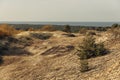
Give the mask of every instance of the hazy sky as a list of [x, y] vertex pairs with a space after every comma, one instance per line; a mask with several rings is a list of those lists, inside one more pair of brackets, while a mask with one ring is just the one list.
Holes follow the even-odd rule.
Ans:
[[120, 21], [120, 0], [0, 0], [0, 21]]

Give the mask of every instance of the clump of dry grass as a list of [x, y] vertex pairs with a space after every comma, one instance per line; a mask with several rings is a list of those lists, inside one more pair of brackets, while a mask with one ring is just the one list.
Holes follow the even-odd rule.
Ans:
[[55, 28], [51, 25], [47, 25], [45, 26], [44, 26], [39, 30], [44, 31], [55, 31]]
[[22, 31], [17, 30], [11, 26], [6, 24], [1, 24], [0, 27], [0, 37], [11, 36], [15, 34], [17, 34]]

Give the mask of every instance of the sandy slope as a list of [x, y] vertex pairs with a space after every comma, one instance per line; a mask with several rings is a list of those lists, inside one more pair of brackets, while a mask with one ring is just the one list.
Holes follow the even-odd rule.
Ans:
[[[17, 56], [19, 55], [4, 56], [4, 62], [0, 67], [0, 80], [119, 80], [120, 78], [120, 40], [114, 41], [116, 42], [111, 42], [109, 41], [110, 37], [107, 35], [102, 35], [106, 33], [100, 33], [101, 35], [101, 37], [97, 37], [98, 40], [96, 41], [102, 40], [106, 42], [106, 46], [111, 50], [110, 54], [103, 56], [95, 58], [89, 59], [89, 65], [91, 70], [87, 72], [83, 73], [80, 72], [80, 62], [77, 55], [73, 53], [75, 53], [74, 47], [79, 44], [82, 40], [84, 36], [78, 34], [74, 34], [77, 36], [75, 37], [65, 37], [67, 36], [61, 34], [66, 34], [63, 32], [58, 31], [54, 32], [48, 32], [53, 34], [53, 36], [49, 39], [45, 40], [35, 39], [32, 40], [32, 44], [28, 46], [24, 47], [25, 50], [31, 53], [31, 55], [23, 55]], [[27, 32], [17, 35], [17, 38], [24, 37], [30, 37], [30, 32]]]

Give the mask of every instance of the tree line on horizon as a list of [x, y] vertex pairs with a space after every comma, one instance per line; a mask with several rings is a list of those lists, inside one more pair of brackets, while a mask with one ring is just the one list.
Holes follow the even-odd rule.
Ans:
[[55, 29], [56, 30], [60, 30], [64, 31], [65, 27], [68, 26], [70, 27], [72, 33], [73, 32], [79, 32], [80, 29], [84, 29], [84, 28], [88, 30], [94, 30], [101, 31], [105, 31], [110, 28], [113, 27], [120, 27], [120, 25], [116, 23], [110, 26], [103, 26], [105, 27], [101, 26], [102, 27], [96, 26], [78, 26], [64, 25], [40, 25], [26, 24], [7, 24], [14, 27], [15, 29], [20, 30], [25, 30], [26, 31], [30, 29], [30, 28], [37, 29], [35, 30], [43, 28], [45, 26], [49, 26]]

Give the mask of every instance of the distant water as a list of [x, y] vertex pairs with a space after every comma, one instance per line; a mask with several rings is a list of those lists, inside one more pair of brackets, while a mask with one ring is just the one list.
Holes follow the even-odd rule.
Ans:
[[120, 24], [120, 22], [0, 22], [1, 23], [15, 24], [30, 24], [43, 25], [66, 25], [79, 26], [99, 26], [97, 27], [102, 26], [110, 26], [115, 23], [116, 23]]

